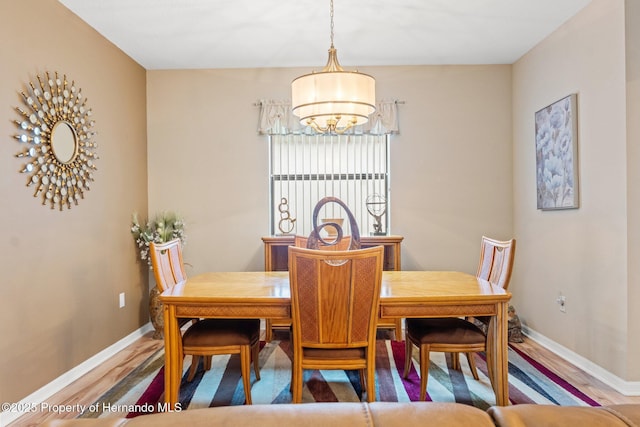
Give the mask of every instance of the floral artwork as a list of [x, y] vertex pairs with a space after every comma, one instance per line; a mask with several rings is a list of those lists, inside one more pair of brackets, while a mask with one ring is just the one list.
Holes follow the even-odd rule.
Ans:
[[537, 208], [544, 210], [578, 208], [577, 141], [576, 95], [572, 94], [540, 110], [535, 113], [536, 163], [537, 185]]

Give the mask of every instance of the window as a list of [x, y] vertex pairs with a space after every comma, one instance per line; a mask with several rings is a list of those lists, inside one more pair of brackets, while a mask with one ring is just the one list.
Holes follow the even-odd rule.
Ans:
[[[283, 234], [310, 235], [313, 226], [312, 221], [313, 208], [323, 197], [334, 196], [346, 204], [354, 215], [361, 235], [390, 235], [390, 165], [389, 150], [391, 135], [399, 133], [398, 105], [405, 102], [394, 100], [382, 100], [377, 103], [375, 113], [370, 116], [368, 122], [351, 130], [345, 135], [328, 135], [316, 134], [308, 127], [301, 125], [298, 119], [292, 115], [290, 101], [261, 100], [254, 105], [261, 107], [258, 122], [258, 134], [268, 135], [270, 159], [269, 170], [270, 194], [270, 231], [272, 235]], [[335, 203], [329, 203], [324, 206], [318, 216], [319, 223], [324, 218], [341, 218], [345, 220], [344, 234], [349, 234], [348, 222], [342, 207]]]
[[[287, 233], [292, 234], [309, 235], [312, 229], [312, 214], [316, 203], [324, 197], [331, 196], [339, 198], [349, 207], [357, 222], [362, 236], [389, 234], [390, 214], [390, 166], [389, 151], [390, 135], [361, 134], [357, 135], [341, 135], [271, 134], [269, 138], [270, 162], [270, 222], [272, 235]], [[324, 206], [318, 217], [319, 226], [323, 218], [344, 218], [344, 234], [351, 234], [343, 208], [334, 202]]]

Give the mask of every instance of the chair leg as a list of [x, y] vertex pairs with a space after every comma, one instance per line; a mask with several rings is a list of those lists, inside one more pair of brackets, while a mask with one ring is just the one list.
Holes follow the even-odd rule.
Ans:
[[419, 345], [420, 355], [419, 354], [420, 361], [420, 376], [421, 374], [420, 383], [420, 401], [426, 401], [426, 393], [428, 377], [430, 358], [430, 349], [429, 345]]
[[375, 373], [375, 355], [371, 356], [373, 357], [368, 357], [366, 372], [367, 374], [366, 382], [367, 400], [368, 402], [372, 402], [376, 401], [376, 396]]
[[244, 390], [245, 396], [245, 404], [249, 405], [252, 404], [251, 395], [250, 369], [251, 361], [251, 353], [250, 349], [248, 345], [242, 345], [240, 348], [241, 372]]
[[293, 385], [295, 380], [294, 365], [293, 360], [291, 363], [291, 368], [290, 385], [289, 390], [292, 394], [293, 397]]
[[466, 353], [466, 355], [470, 369], [475, 380], [479, 380], [479, 377], [477, 371], [474, 357], [474, 353]]
[[412, 343], [408, 336], [406, 337], [405, 338], [405, 364], [404, 369], [403, 378], [407, 379], [410, 368], [412, 356]]
[[363, 392], [367, 391], [367, 384], [365, 378], [365, 376], [369, 373], [364, 369], [360, 369], [359, 372], [360, 384], [362, 391]]
[[265, 318], [265, 340], [267, 343], [271, 341], [273, 337], [272, 324], [271, 319], [267, 318], [266, 320]]
[[296, 362], [294, 354], [294, 358], [292, 370], [292, 403], [300, 403], [302, 400], [303, 377], [302, 370], [299, 364], [301, 362]]
[[459, 357], [459, 353], [455, 352], [451, 352], [453, 353], [449, 353], [451, 357], [451, 368], [454, 370], [461, 370], [460, 362]]
[[257, 341], [252, 348], [252, 357], [254, 370], [256, 378], [256, 380], [260, 380], [259, 358], [259, 354], [260, 348], [259, 341]]
[[197, 355], [192, 355], [192, 360], [191, 365], [189, 369], [189, 373], [187, 378], [187, 382], [191, 382], [193, 379], [197, 370], [197, 369], [199, 362], [201, 356]]
[[[487, 333], [487, 343], [485, 347], [486, 365], [488, 374], [492, 387], [495, 387], [494, 382], [494, 374], [493, 370], [494, 358], [495, 356], [493, 350], [493, 346], [488, 344], [489, 343], [494, 342], [494, 335], [493, 328], [489, 326]], [[491, 326], [495, 322], [495, 318], [493, 317], [488, 321]]]

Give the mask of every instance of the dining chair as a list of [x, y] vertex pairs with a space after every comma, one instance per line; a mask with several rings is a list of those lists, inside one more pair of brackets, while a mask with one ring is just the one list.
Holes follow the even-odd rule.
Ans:
[[[377, 322], [377, 329], [389, 329], [393, 331], [395, 340], [402, 340], [402, 318], [385, 318], [379, 315]], [[323, 246], [322, 249], [331, 250], [349, 250], [351, 243], [351, 236], [344, 236], [337, 244], [330, 246]], [[294, 246], [301, 247], [307, 247], [308, 238], [301, 236], [295, 236], [294, 242]]]
[[[396, 340], [402, 340], [402, 325], [403, 319], [399, 318], [386, 318], [379, 315], [377, 323], [377, 329], [389, 329], [393, 331], [395, 341]], [[348, 250], [351, 246], [351, 236], [344, 236], [337, 244], [330, 246], [322, 246], [321, 249], [334, 250]], [[294, 246], [301, 247], [307, 247], [308, 238], [303, 236], [296, 235], [294, 239]]]
[[[289, 330], [292, 322], [291, 318], [275, 319], [267, 318], [269, 319], [265, 319], [265, 341], [270, 342], [273, 338], [273, 333], [274, 329], [282, 329]], [[326, 250], [348, 250], [351, 243], [351, 236], [343, 236], [335, 245], [321, 245], [321, 249]], [[298, 235], [294, 235], [294, 246], [298, 247], [307, 248], [308, 237]]]
[[289, 273], [290, 277], [293, 345], [292, 382], [292, 402], [297, 403], [302, 401], [303, 381], [303, 371], [308, 369], [343, 370], [359, 370], [361, 384], [369, 402], [375, 401], [375, 364], [376, 328], [381, 288], [384, 250], [382, 246], [348, 251], [331, 251], [302, 248], [289, 246]]
[[[194, 321], [187, 327], [182, 336], [182, 358], [189, 354], [192, 358], [187, 380], [191, 382], [196, 374], [200, 357], [204, 357], [204, 369], [208, 371], [211, 367], [211, 358], [216, 355], [239, 354], [246, 404], [252, 404], [251, 395], [250, 368], [252, 359], [256, 380], [260, 380], [259, 363], [259, 353], [260, 319], [186, 319]], [[181, 283], [187, 280], [182, 255], [181, 243], [178, 238], [165, 243], [150, 243], [150, 254], [157, 287], [163, 291]]]
[[[377, 329], [391, 329], [394, 333], [394, 337], [396, 340], [400, 340], [402, 336], [402, 319], [388, 318], [378, 317]], [[321, 246], [321, 249], [326, 250], [349, 250], [351, 243], [351, 236], [344, 236], [337, 244], [329, 246]], [[297, 235], [294, 238], [294, 246], [299, 247], [307, 247], [308, 237]], [[277, 321], [272, 321], [271, 327], [281, 328], [290, 326], [290, 318], [288, 322], [279, 320]], [[271, 319], [268, 319], [266, 323], [268, 326]]]
[[[150, 314], [153, 323], [157, 330], [162, 331], [164, 323], [162, 305], [158, 297], [163, 292], [179, 283], [185, 281], [187, 277], [182, 256], [182, 248], [180, 240], [177, 238], [166, 242], [150, 242], [149, 249], [149, 256], [151, 260], [156, 286], [150, 293]], [[189, 322], [194, 322], [199, 319], [190, 319], [184, 318], [179, 320], [180, 328]], [[162, 333], [153, 336], [162, 338]]]
[[[379, 315], [377, 325], [378, 330], [383, 329], [389, 329], [393, 331], [395, 340], [402, 340], [402, 318], [385, 318]], [[351, 236], [344, 236], [337, 244], [329, 246], [322, 246], [321, 249], [330, 250], [348, 250], [351, 245]], [[294, 239], [294, 246], [301, 247], [307, 247], [308, 237], [296, 235]]]
[[[411, 364], [413, 344], [419, 349], [420, 383], [420, 400], [425, 400], [431, 351], [451, 353], [451, 368], [460, 370], [459, 354], [464, 352], [474, 379], [479, 380], [473, 353], [487, 350], [486, 335], [482, 328], [476, 325], [473, 318], [408, 318], [405, 322], [405, 364], [403, 376], [407, 379]], [[477, 278], [487, 281], [494, 285], [507, 289], [509, 285], [514, 259], [516, 240], [512, 239], [504, 242], [483, 236], [481, 244], [480, 259], [476, 275]], [[484, 323], [488, 323], [491, 317], [477, 318]]]
[[182, 256], [182, 247], [180, 239], [177, 238], [163, 243], [150, 242], [150, 254], [156, 285], [159, 291], [163, 292], [167, 289], [172, 287], [179, 283], [185, 281], [187, 277]]

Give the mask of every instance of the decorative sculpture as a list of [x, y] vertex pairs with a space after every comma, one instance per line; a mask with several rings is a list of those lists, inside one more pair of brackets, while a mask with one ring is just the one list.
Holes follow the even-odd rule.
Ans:
[[[307, 248], [319, 249], [320, 245], [329, 246], [335, 245], [341, 241], [343, 237], [343, 230], [341, 225], [335, 222], [326, 222], [318, 225], [318, 217], [320, 210], [325, 204], [332, 203], [336, 203], [342, 207], [347, 215], [351, 232], [351, 240], [349, 250], [360, 249], [360, 234], [358, 225], [353, 214], [343, 201], [335, 197], [325, 197], [318, 202], [313, 210], [312, 223], [313, 228], [307, 242]], [[334, 227], [337, 231], [337, 235], [333, 241], [325, 241], [319, 232], [326, 227]]]
[[288, 202], [287, 198], [282, 197], [278, 208], [280, 212], [280, 216], [281, 218], [278, 225], [279, 230], [284, 234], [289, 234], [293, 230], [296, 219], [291, 217], [288, 206]]
[[383, 230], [381, 219], [386, 212], [387, 205], [386, 200], [384, 197], [378, 194], [372, 194], [367, 198], [366, 203], [367, 209], [370, 215], [372, 215], [376, 221], [374, 225], [373, 224], [374, 230], [373, 235], [379, 236], [382, 235], [386, 235], [386, 231]]

